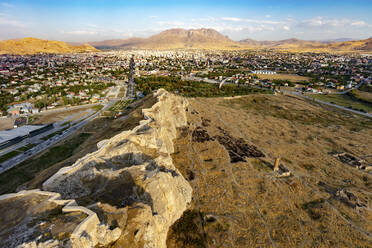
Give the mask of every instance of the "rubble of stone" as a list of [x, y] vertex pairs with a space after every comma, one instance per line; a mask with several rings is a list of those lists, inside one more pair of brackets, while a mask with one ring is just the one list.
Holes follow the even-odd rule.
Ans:
[[358, 158], [351, 154], [344, 152], [340, 153], [334, 153], [333, 156], [337, 158], [342, 162], [348, 164], [348, 165], [361, 170], [372, 173], [372, 165], [368, 164], [365, 160]]
[[[166, 247], [166, 239], [169, 227], [179, 218], [186, 209], [192, 198], [192, 188], [173, 164], [170, 154], [174, 152], [173, 141], [177, 134], [177, 129], [187, 125], [187, 119], [185, 110], [188, 104], [187, 100], [169, 93], [164, 90], [159, 90], [154, 94], [158, 101], [151, 108], [142, 110], [144, 118], [136, 128], [123, 132], [108, 140], [103, 141], [98, 144], [98, 150], [81, 158], [72, 165], [61, 169], [43, 184], [43, 190], [50, 192], [55, 192], [62, 201], [70, 201], [74, 208], [83, 211], [87, 216], [73, 231], [68, 241], [71, 247], [127, 247]], [[53, 247], [54, 240], [49, 240], [47, 245], [36, 240], [28, 240], [21, 246], [26, 247]]]

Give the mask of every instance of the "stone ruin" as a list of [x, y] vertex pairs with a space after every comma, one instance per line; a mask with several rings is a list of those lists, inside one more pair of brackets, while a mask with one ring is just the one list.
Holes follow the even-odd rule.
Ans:
[[333, 153], [332, 155], [337, 158], [342, 162], [347, 164], [352, 167], [371, 173], [372, 171], [372, 165], [368, 164], [365, 160], [358, 158], [355, 156], [351, 154], [345, 152], [342, 152], [338, 153]]

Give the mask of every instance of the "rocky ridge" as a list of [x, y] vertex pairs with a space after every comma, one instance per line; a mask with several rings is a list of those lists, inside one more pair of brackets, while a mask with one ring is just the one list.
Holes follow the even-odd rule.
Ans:
[[73, 53], [96, 52], [100, 51], [88, 44], [83, 44], [76, 46], [70, 45], [66, 43], [61, 41], [45, 40], [34, 38], [25, 38], [21, 39], [13, 40], [0, 41], [0, 54], [26, 54], [49, 53]]
[[[108, 140], [100, 142], [97, 151], [87, 155], [77, 161], [71, 166], [63, 168], [43, 184], [43, 191], [32, 192], [38, 194], [49, 194], [53, 196], [46, 201], [58, 201], [59, 205], [65, 204], [62, 212], [71, 211], [71, 206], [76, 211], [82, 211], [86, 216], [69, 235], [65, 235], [60, 240], [51, 239], [41, 242], [31, 239], [34, 235], [30, 235], [19, 247], [89, 247], [101, 246], [120, 247], [126, 246], [135, 247], [166, 247], [166, 240], [169, 227], [180, 217], [191, 201], [192, 193], [192, 188], [175, 167], [170, 154], [174, 152], [173, 141], [176, 137], [178, 128], [187, 125], [186, 108], [188, 103], [185, 99], [171, 94], [163, 90], [158, 90], [155, 94], [158, 100], [151, 108], [143, 110], [144, 118], [136, 128], [123, 132]], [[27, 191], [19, 193], [5, 196], [5, 198], [15, 197], [20, 200]], [[0, 210], [4, 205], [4, 195], [0, 200]]]

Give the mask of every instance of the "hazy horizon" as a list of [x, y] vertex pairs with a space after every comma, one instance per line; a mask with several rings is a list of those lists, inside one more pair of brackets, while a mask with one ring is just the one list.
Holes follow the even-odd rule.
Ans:
[[30, 2], [25, 0], [4, 1], [0, 0], [0, 27], [2, 31], [0, 35], [1, 40], [29, 37], [70, 42], [87, 42], [136, 37], [148, 37], [168, 29], [177, 28], [189, 29], [212, 28], [236, 41], [244, 39], [265, 40], [282, 40], [292, 38], [307, 40], [329, 40], [342, 38], [359, 39], [365, 39], [372, 36], [372, 5], [370, 1], [360, 0], [351, 2], [343, 0], [335, 2], [330, 0], [318, 1], [297, 1], [291, 0], [279, 1], [269, 0], [264, 2], [260, 1], [223, 0], [211, 1], [176, 1], [164, 0], [155, 2], [146, 0], [132, 2], [122, 1], [102, 1], [98, 0], [86, 1], [49, 1], [39, 0]]

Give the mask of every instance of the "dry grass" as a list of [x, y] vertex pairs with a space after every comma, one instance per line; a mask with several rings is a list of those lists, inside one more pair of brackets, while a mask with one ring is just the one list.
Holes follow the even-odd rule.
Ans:
[[271, 75], [267, 74], [254, 74], [260, 79], [277, 80], [287, 80], [293, 82], [297, 82], [306, 81], [310, 79], [307, 77], [297, 75], [293, 74], [275, 74]]
[[[369, 209], [372, 205], [371, 190], [372, 176], [364, 172], [344, 164], [328, 153], [334, 151], [346, 151], [361, 157], [372, 150], [372, 121], [330, 108], [325, 108], [294, 97], [282, 96], [259, 96], [255, 95], [230, 100], [224, 99], [191, 99], [189, 109], [189, 127], [181, 130], [176, 141], [176, 150], [172, 157], [178, 169], [190, 182], [193, 187], [193, 202], [189, 210], [204, 214], [194, 221], [200, 229], [194, 228], [195, 232], [202, 232], [205, 246], [212, 247], [307, 247], [371, 247], [372, 238], [365, 233], [371, 233], [372, 217]], [[207, 140], [203, 142], [193, 142], [191, 136], [196, 126], [204, 129], [210, 137], [221, 134], [220, 127], [234, 137], [243, 139], [247, 142], [254, 145], [266, 155], [264, 158], [246, 158], [244, 162], [231, 163], [229, 154], [217, 140]], [[367, 208], [352, 208], [337, 198], [330, 189], [344, 189], [354, 194]], [[177, 235], [177, 223], [168, 234], [168, 247], [200, 247], [195, 244], [184, 243], [185, 237]], [[277, 178], [272, 170], [275, 157], [282, 157], [282, 164], [292, 172], [293, 176], [288, 178]], [[202, 216], [213, 216], [215, 222], [209, 222]], [[190, 237], [197, 237], [197, 233], [190, 233]]]

